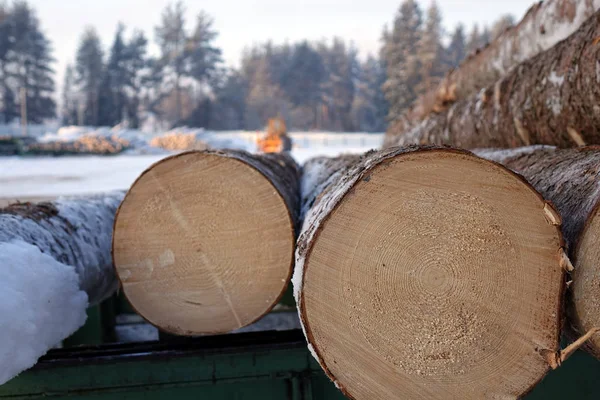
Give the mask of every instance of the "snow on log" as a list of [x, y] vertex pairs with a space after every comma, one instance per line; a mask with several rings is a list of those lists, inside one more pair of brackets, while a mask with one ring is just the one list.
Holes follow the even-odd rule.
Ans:
[[300, 189], [301, 199], [301, 211], [300, 216], [303, 221], [305, 216], [318, 197], [331, 182], [339, 178], [346, 168], [358, 162], [364, 156], [360, 154], [343, 154], [337, 157], [329, 157], [321, 156], [312, 158], [308, 160], [303, 164], [302, 169]]
[[552, 208], [524, 179], [498, 164], [479, 158], [468, 152], [444, 147], [427, 146], [388, 149], [367, 155], [348, 168], [320, 194], [307, 214], [297, 245], [293, 284], [303, 328], [311, 350], [327, 374], [348, 397], [356, 399], [394, 398], [446, 399], [516, 398], [525, 393], [545, 375], [558, 350], [564, 274], [559, 262], [562, 242], [559, 226], [548, 220], [547, 214]]
[[148, 321], [164, 331], [181, 335], [196, 335], [228, 332], [253, 323], [272, 309], [284, 292], [291, 276], [299, 208], [299, 167], [288, 154], [252, 155], [242, 151], [193, 151], [179, 154], [159, 161], [144, 172], [132, 186], [117, 213], [114, 230], [113, 249], [114, 263], [125, 294], [132, 305]]
[[[391, 125], [391, 132], [405, 131], [407, 122], [414, 126], [431, 114], [444, 111], [455, 102], [463, 100], [494, 83], [509, 73], [519, 64], [552, 47], [573, 33], [600, 8], [600, 0], [546, 0], [531, 7], [520, 22], [507, 30], [484, 48], [471, 55], [456, 69], [449, 72], [439, 85], [418, 98], [413, 107], [397, 122], [397, 126]], [[392, 138], [386, 136], [386, 142]]]
[[116, 209], [123, 197], [123, 192], [100, 196], [66, 199], [36, 204], [26, 203], [14, 204], [0, 210], [0, 338], [0, 384], [5, 383], [22, 371], [34, 365], [40, 357], [82, 326], [86, 319], [86, 308], [110, 296], [118, 288], [110, 254], [112, 229]]
[[600, 12], [596, 12], [572, 35], [552, 48], [522, 63], [503, 78], [473, 94], [455, 103], [447, 110], [438, 114], [431, 114], [423, 121], [405, 119], [392, 126], [386, 135], [384, 146], [415, 144], [447, 144], [464, 148], [491, 147], [507, 148], [535, 144], [544, 144], [569, 147], [600, 143], [600, 52]]
[[[594, 146], [572, 149], [559, 149], [548, 146], [532, 146], [518, 149], [496, 150], [477, 150], [476, 154], [504, 165], [521, 174], [548, 200], [556, 206], [562, 217], [562, 231], [570, 250], [570, 254], [575, 266], [572, 276], [573, 282], [570, 287], [570, 300], [568, 304], [569, 328], [572, 336], [578, 337], [596, 327], [600, 327], [600, 258], [600, 217], [598, 217], [600, 200], [600, 147]], [[584, 347], [600, 359], [600, 339], [596, 334]]]

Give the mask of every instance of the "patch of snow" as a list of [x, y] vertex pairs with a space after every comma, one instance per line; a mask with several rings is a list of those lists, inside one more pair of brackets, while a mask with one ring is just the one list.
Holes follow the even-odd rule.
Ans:
[[548, 78], [549, 81], [556, 86], [560, 87], [563, 83], [565, 78], [564, 79], [564, 75], [558, 76], [555, 71], [552, 71], [549, 77]]
[[112, 265], [111, 246], [112, 230], [115, 212], [123, 197], [123, 191], [97, 196], [92, 196], [81, 199], [60, 199], [53, 203], [58, 211], [58, 215], [35, 219], [7, 213], [0, 214], [0, 242], [10, 242], [19, 240], [36, 246], [39, 250], [57, 260], [72, 267], [78, 276], [81, 289], [88, 294], [90, 303], [96, 304], [114, 292], [117, 286], [117, 282]]
[[495, 149], [491, 148], [487, 149], [477, 149], [471, 150], [474, 154], [482, 158], [501, 163], [505, 160], [510, 157], [515, 157], [526, 154], [529, 154], [541, 149], [555, 149], [555, 146], [541, 145], [532, 145], [518, 148], [508, 149]]
[[[541, 52], [549, 49], [572, 34], [590, 17], [600, 8], [600, 0], [587, 1], [565, 0], [549, 0], [543, 2], [537, 12], [528, 16], [519, 23], [519, 28], [516, 35], [513, 30], [505, 33], [490, 48], [491, 56], [487, 58], [489, 69], [497, 71], [500, 75], [505, 75], [520, 63], [531, 58]], [[576, 10], [573, 20], [569, 20], [564, 11], [570, 5], [574, 5]]]
[[313, 358], [320, 364], [320, 361], [318, 356], [312, 344], [308, 343], [307, 347]]
[[480, 112], [485, 99], [485, 93], [486, 89], [484, 88], [482, 88], [479, 92], [477, 96], [477, 100], [475, 106], [475, 112], [478, 113]]
[[60, 263], [48, 255], [41, 252], [37, 247], [20, 240], [7, 243], [0, 243], [0, 316], [0, 327], [2, 327], [2, 340], [0, 340], [0, 384], [4, 383], [35, 364], [39, 358], [83, 325], [86, 319], [86, 311], [88, 300], [86, 293], [79, 288], [78, 276], [73, 267]]
[[562, 110], [562, 106], [560, 97], [556, 96], [551, 96], [546, 99], [546, 106], [552, 111], [553, 115], [557, 116], [560, 115], [560, 114]]
[[138, 176], [148, 167], [166, 156], [166, 154], [135, 156], [127, 155], [105, 156], [76, 156], [54, 157], [0, 157], [0, 185], [2, 189], [1, 198], [24, 199], [31, 197], [53, 198], [59, 196], [70, 196], [83, 195], [128, 189]]

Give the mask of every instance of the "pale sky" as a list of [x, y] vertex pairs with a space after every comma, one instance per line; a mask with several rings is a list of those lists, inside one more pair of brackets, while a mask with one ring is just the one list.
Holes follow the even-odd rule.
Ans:
[[[222, 49], [225, 62], [231, 66], [238, 66], [242, 49], [246, 46], [271, 39], [276, 43], [303, 39], [316, 40], [338, 36], [354, 43], [362, 55], [377, 52], [380, 45], [379, 41], [384, 24], [390, 24], [402, 0], [371, 0], [367, 1], [335, 0], [260, 0], [248, 1], [218, 0], [208, 1], [186, 0], [189, 27], [195, 22], [195, 15], [202, 9], [209, 13], [215, 20], [215, 27], [219, 34], [217, 45]], [[143, 30], [152, 44], [151, 52], [155, 53], [154, 38], [154, 28], [160, 21], [162, 10], [173, 1], [167, 0], [28, 0], [29, 4], [37, 11], [43, 30], [52, 42], [54, 50], [57, 88], [61, 86], [66, 64], [74, 60], [79, 38], [86, 26], [94, 26], [100, 34], [106, 53], [110, 47], [118, 22], [124, 22], [130, 34], [134, 27]], [[529, 0], [436, 0], [442, 11], [444, 28], [450, 32], [457, 23], [462, 22], [469, 28], [473, 24], [489, 24], [502, 14], [511, 13], [519, 20], [534, 2]], [[424, 11], [430, 0], [418, 0]]]

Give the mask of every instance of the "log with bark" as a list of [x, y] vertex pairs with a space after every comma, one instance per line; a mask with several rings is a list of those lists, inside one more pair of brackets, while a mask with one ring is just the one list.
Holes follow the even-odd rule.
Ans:
[[443, 112], [456, 102], [464, 99], [491, 85], [512, 71], [519, 64], [552, 47], [573, 33], [600, 8], [600, 0], [549, 0], [533, 5], [518, 24], [508, 29], [484, 48], [471, 55], [456, 69], [449, 72], [439, 85], [419, 97], [411, 109], [406, 112], [401, 118], [391, 124], [389, 134], [386, 138], [386, 145], [394, 143], [393, 136], [405, 131], [433, 114]]
[[[307, 213], [297, 245], [294, 292], [309, 347], [327, 374], [347, 396], [357, 399], [394, 398], [446, 399], [515, 398], [525, 393], [545, 375], [558, 353], [562, 297], [564, 286], [564, 256], [557, 212], [522, 178], [509, 170], [465, 151], [443, 147], [427, 146], [388, 149], [367, 154], [349, 165], [342, 162], [341, 170], [318, 195], [309, 195], [327, 177], [318, 179], [302, 197], [313, 205]], [[305, 171], [324, 171], [322, 161], [305, 166]]]
[[600, 143], [600, 49], [600, 12], [596, 12], [572, 35], [552, 48], [522, 63], [504, 78], [472, 95], [455, 103], [447, 110], [438, 114], [432, 114], [423, 121], [400, 123], [389, 129], [384, 146], [414, 144], [446, 144], [465, 148], [492, 147], [507, 148], [535, 144], [546, 144], [561, 147], [570, 147]]
[[[556, 206], [562, 217], [562, 231], [569, 248], [569, 253], [575, 266], [571, 276], [573, 280], [569, 291], [567, 332], [576, 338], [600, 326], [600, 217], [598, 217], [600, 200], [600, 147], [592, 146], [573, 149], [559, 149], [547, 146], [531, 146], [525, 148], [501, 150], [477, 150], [476, 154], [488, 159], [498, 162], [521, 174], [548, 200]], [[584, 347], [600, 359], [600, 338], [596, 334]]]
[[163, 331], [180, 335], [196, 335], [229, 332], [254, 322], [272, 309], [284, 292], [291, 276], [299, 208], [299, 167], [288, 154], [251, 155], [241, 151], [193, 151], [179, 154], [160, 161], [145, 171], [131, 187], [117, 213], [114, 230], [113, 251], [114, 263], [125, 294], [132, 305], [143, 317]]
[[41, 356], [77, 330], [85, 323], [87, 307], [98, 303], [115, 292], [117, 285], [111, 258], [111, 237], [115, 212], [125, 193], [114, 193], [105, 195], [81, 198], [64, 199], [36, 204], [28, 203], [13, 204], [0, 209], [0, 338], [0, 384], [4, 383], [22, 371], [34, 365]]
[[74, 267], [78, 277], [80, 288], [87, 293], [90, 305], [94, 305], [111, 296], [118, 286], [112, 264], [111, 249], [112, 229], [116, 210], [124, 196], [124, 192], [115, 192], [110, 194], [82, 197], [66, 198], [52, 202], [30, 203], [16, 203], [0, 209], [0, 243], [21, 241], [39, 248], [42, 253], [47, 254], [59, 262]]

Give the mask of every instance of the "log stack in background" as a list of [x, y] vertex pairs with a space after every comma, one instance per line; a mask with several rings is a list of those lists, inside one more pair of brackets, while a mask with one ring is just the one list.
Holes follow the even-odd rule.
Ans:
[[[567, 39], [511, 69], [509, 73], [495, 82], [486, 82], [477, 93], [471, 93], [455, 102], [448, 108], [444, 107], [439, 113], [428, 113], [422, 117], [405, 117], [391, 125], [386, 135], [385, 146], [416, 144], [445, 144], [466, 148], [491, 147], [516, 147], [534, 144], [547, 144], [562, 147], [570, 147], [600, 143], [600, 73], [598, 67], [600, 56], [600, 12], [596, 12]], [[465, 81], [471, 74], [473, 62], [468, 62], [456, 71]], [[597, 10], [600, 4], [581, 1], [576, 6]]]
[[[572, 149], [559, 149], [547, 146], [532, 146], [527, 148], [500, 150], [479, 150], [475, 153], [488, 159], [498, 162], [521, 174], [548, 200], [554, 203], [562, 216], [562, 231], [569, 248], [569, 253], [575, 266], [572, 276], [573, 281], [570, 287], [568, 307], [569, 320], [567, 326], [574, 337], [580, 336], [593, 329], [600, 326], [600, 219], [599, 215], [600, 193], [600, 146], [594, 146]], [[600, 338], [596, 335], [586, 343], [586, 349], [600, 359]]]
[[[430, 399], [437, 398], [515, 398], [524, 394], [544, 376], [558, 350], [564, 273], [561, 263], [563, 253], [558, 214], [527, 182], [507, 169], [461, 150], [435, 147], [408, 147], [367, 154], [357, 160], [337, 163], [343, 167], [327, 184], [326, 162], [320, 159], [305, 166], [303, 201], [314, 203], [307, 213], [297, 247], [294, 289], [308, 343], [323, 368], [347, 396], [357, 399], [400, 398]], [[318, 195], [313, 188], [324, 187]]]
[[113, 249], [114, 263], [125, 294], [135, 309], [150, 322], [163, 330], [179, 335], [194, 335], [229, 332], [256, 321], [276, 304], [287, 286], [292, 270], [299, 206], [299, 168], [291, 157], [284, 154], [252, 155], [239, 151], [194, 151], [179, 154], [160, 161], [144, 172], [132, 186], [117, 213], [114, 230]]

